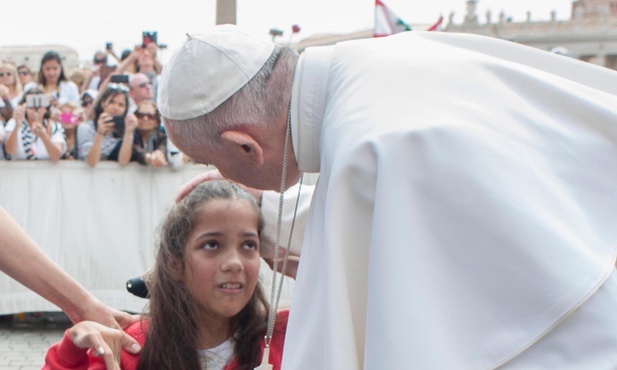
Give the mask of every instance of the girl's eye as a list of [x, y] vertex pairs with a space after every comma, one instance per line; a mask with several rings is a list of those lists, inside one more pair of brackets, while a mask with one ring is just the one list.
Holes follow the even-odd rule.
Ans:
[[210, 250], [215, 249], [218, 247], [218, 243], [215, 241], [207, 241], [201, 246], [205, 249]]
[[253, 250], [258, 249], [258, 245], [257, 243], [252, 241], [247, 241], [249, 242], [245, 242], [243, 246], [243, 249], [249, 250]]

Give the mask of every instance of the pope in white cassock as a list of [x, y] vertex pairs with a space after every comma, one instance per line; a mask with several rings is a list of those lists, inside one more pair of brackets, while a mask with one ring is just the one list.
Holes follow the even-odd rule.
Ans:
[[214, 164], [226, 177], [255, 188], [278, 190], [282, 179], [286, 187], [298, 181], [301, 172], [320, 172], [304, 235], [283, 360], [283, 370], [428, 369], [613, 369], [617, 367], [617, 275], [615, 265], [617, 246], [617, 72], [512, 43], [473, 35], [411, 32], [380, 39], [360, 40], [307, 49], [301, 54], [256, 39], [231, 26], [221, 26], [206, 34], [191, 36], [163, 69], [158, 102], [172, 141], [195, 161]]

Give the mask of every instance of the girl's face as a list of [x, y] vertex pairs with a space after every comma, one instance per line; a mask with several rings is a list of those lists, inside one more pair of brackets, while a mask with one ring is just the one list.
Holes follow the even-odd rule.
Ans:
[[30, 107], [26, 108], [26, 119], [28, 123], [29, 124], [35, 122], [40, 122], [42, 121], [47, 110], [47, 109], [42, 107], [37, 109], [38, 108], [33, 108]]
[[43, 73], [45, 77], [46, 82], [49, 84], [57, 84], [60, 76], [62, 67], [56, 60], [47, 60], [42, 66]]
[[258, 216], [248, 200], [213, 199], [203, 204], [198, 209], [197, 221], [187, 240], [185, 258], [185, 267], [181, 278], [194, 300], [198, 302], [204, 313], [203, 320], [229, 321], [245, 307], [254, 293], [258, 279], [258, 272], [260, 263], [258, 225]]
[[106, 100], [103, 104], [103, 111], [108, 114], [114, 116], [119, 116], [124, 115], [127, 105], [127, 100], [123, 94], [116, 94]]

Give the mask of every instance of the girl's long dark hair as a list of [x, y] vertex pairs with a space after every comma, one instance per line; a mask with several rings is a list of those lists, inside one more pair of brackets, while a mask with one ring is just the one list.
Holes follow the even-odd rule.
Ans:
[[[172, 207], [163, 223], [159, 228], [157, 244], [158, 248], [155, 266], [148, 280], [150, 301], [145, 314], [150, 320], [147, 336], [139, 360], [137, 370], [159, 369], [164, 370], [201, 370], [197, 349], [197, 326], [195, 318], [199, 308], [187, 290], [184, 283], [174, 278], [185, 267], [185, 245], [196, 221], [197, 211], [200, 205], [214, 199], [240, 199], [249, 201], [259, 218], [258, 230], [260, 234], [263, 227], [263, 219], [254, 198], [236, 185], [226, 181], [209, 181], [198, 186], [180, 202]], [[258, 283], [255, 292], [243, 310], [231, 320], [230, 331], [233, 335], [235, 357], [238, 361], [239, 369], [252, 370], [259, 363], [260, 343], [265, 333], [269, 307]]]

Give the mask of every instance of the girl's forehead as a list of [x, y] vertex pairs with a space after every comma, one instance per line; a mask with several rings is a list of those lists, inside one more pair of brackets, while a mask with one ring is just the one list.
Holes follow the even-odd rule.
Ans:
[[115, 95], [114, 95], [109, 98], [108, 101], [111, 102], [125, 102], [126, 100], [125, 95], [120, 93]]

